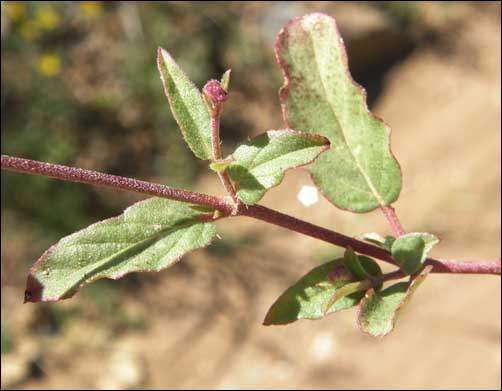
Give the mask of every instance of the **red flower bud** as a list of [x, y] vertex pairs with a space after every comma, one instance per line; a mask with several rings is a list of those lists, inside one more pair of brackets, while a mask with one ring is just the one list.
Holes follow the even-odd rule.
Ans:
[[210, 102], [214, 104], [220, 104], [226, 101], [228, 97], [227, 93], [221, 86], [219, 81], [212, 79], [207, 82], [203, 88], [203, 92]]

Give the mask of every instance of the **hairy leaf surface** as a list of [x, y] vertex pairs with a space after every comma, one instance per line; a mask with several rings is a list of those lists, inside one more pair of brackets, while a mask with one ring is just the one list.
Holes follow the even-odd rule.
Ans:
[[394, 259], [405, 273], [412, 274], [418, 271], [426, 259], [428, 253], [434, 245], [438, 243], [439, 241], [436, 236], [428, 233], [409, 233], [398, 238], [394, 241], [391, 247], [391, 252]]
[[285, 170], [305, 165], [313, 161], [319, 154], [327, 149], [329, 142], [324, 137], [297, 132], [290, 129], [284, 130], [271, 130], [238, 147], [232, 155], [234, 160], [227, 168], [228, 173], [237, 186], [237, 195], [242, 202], [249, 205], [255, 204], [263, 197], [267, 190], [279, 184], [283, 180]]
[[211, 126], [211, 119], [209, 111], [200, 92], [197, 88], [189, 79], [167, 51], [159, 47], [157, 62], [165, 93], [168, 99], [173, 115], [177, 122], [182, 132], [184, 138], [190, 148], [197, 157], [203, 160], [207, 160], [212, 159]]
[[379, 292], [370, 289], [360, 303], [358, 311], [358, 323], [361, 330], [373, 336], [377, 336], [381, 337], [390, 333], [393, 329], [397, 319], [409, 302], [415, 291], [423, 282], [425, 278], [429, 273], [432, 267], [428, 266], [415, 278], [410, 282], [398, 282]]
[[276, 44], [276, 56], [285, 77], [285, 83], [280, 92], [284, 119], [288, 127], [310, 133], [322, 135], [328, 138], [331, 144], [330, 150], [320, 156], [309, 168], [315, 182], [323, 194], [338, 207], [355, 212], [368, 212], [380, 206], [391, 204], [398, 198], [401, 187], [401, 173], [400, 168], [389, 147], [390, 130], [384, 123], [369, 112], [366, 102], [366, 95], [363, 89], [353, 81], [348, 69], [347, 58], [343, 42], [334, 19], [326, 15], [316, 13], [295, 19], [285, 26], [279, 34]]
[[277, 325], [290, 323], [300, 319], [318, 319], [328, 314], [357, 305], [359, 301], [363, 296], [365, 292], [358, 292], [342, 297], [338, 300], [326, 311], [328, 304], [335, 294], [336, 291], [348, 285], [353, 281], [353, 277], [344, 266], [342, 258], [326, 263], [313, 269], [297, 282], [285, 291], [270, 308], [264, 320], [264, 325]]
[[62, 239], [58, 243], [47, 250], [32, 268], [28, 278], [25, 296], [25, 301], [54, 301], [71, 297], [81, 287], [92, 281], [102, 278], [118, 279], [130, 272], [147, 271], [158, 271], [173, 264], [189, 251], [206, 246], [210, 243], [215, 235], [215, 224], [206, 221], [207, 213], [197, 207], [181, 202], [158, 198], [153, 198], [131, 205], [122, 215], [99, 222]]

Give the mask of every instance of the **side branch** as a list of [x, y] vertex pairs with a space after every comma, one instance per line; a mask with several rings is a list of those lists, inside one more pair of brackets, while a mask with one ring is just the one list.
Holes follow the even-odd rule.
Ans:
[[7, 170], [45, 176], [72, 182], [77, 182], [117, 189], [125, 190], [169, 199], [191, 203], [211, 207], [217, 209], [227, 215], [232, 213], [233, 207], [232, 203], [223, 198], [208, 195], [139, 180], [130, 178], [107, 174], [95, 171], [36, 161], [5, 155], [1, 155], [1, 168]]
[[[212, 114], [211, 117], [212, 139], [213, 156], [215, 161], [222, 159], [220, 144], [220, 121], [221, 107], [218, 106]], [[235, 190], [232, 184], [227, 172], [223, 171], [224, 172], [218, 172], [218, 176], [226, 191], [232, 198], [237, 205], [238, 201]]]
[[395, 210], [392, 206], [388, 205], [381, 205], [380, 208], [389, 223], [390, 226], [394, 235], [397, 237], [404, 235], [406, 233], [402, 226], [400, 221], [395, 212]]

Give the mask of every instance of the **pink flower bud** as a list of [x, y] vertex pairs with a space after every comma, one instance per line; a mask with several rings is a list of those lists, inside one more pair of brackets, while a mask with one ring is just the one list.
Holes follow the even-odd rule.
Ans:
[[220, 104], [226, 101], [228, 97], [227, 93], [221, 86], [219, 81], [212, 79], [207, 82], [203, 88], [203, 92], [205, 96], [209, 99], [209, 101], [216, 105], [216, 104]]

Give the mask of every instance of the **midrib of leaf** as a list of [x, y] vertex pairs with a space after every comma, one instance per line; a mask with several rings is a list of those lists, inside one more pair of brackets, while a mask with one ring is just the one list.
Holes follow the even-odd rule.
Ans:
[[[323, 76], [318, 59], [316, 47], [313, 39], [312, 34], [308, 34], [314, 54], [315, 61], [320, 78], [321, 83], [326, 100], [329, 104], [329, 106], [332, 111], [334, 117], [341, 131], [342, 137], [346, 145], [346, 147], [356, 166], [362, 175], [368, 186], [372, 195], [377, 199], [378, 203], [382, 206], [386, 204], [381, 197], [374, 186], [370, 178], [368, 177], [355, 154], [353, 152], [348, 142], [344, 127], [343, 127], [338, 119], [337, 113], [330, 100], [327, 92], [327, 88], [326, 83]], [[346, 91], [346, 83], [343, 83], [345, 89]], [[344, 94], [347, 92], [344, 90]]]
[[[66, 292], [71, 292], [76, 289], [89, 278], [94, 276], [105, 269], [119, 264], [122, 256], [137, 249], [139, 250], [150, 243], [156, 242], [160, 238], [167, 235], [172, 231], [179, 230], [180, 228], [189, 227], [199, 223], [205, 223], [201, 220], [181, 223], [179, 223], [173, 226], [160, 230], [151, 236], [133, 244], [99, 261], [93, 263], [81, 269], [82, 273], [85, 269], [84, 275], [76, 280], [76, 281], [66, 288]], [[167, 254], [184, 238], [189, 231], [185, 231], [180, 239], [176, 241], [164, 252], [163, 257]], [[74, 247], [79, 246], [82, 244], [74, 244], [67, 247]], [[126, 242], [107, 242], [108, 244], [119, 243], [128, 243]], [[138, 256], [137, 252], [130, 256]], [[84, 243], [84, 245], [91, 245], [91, 243]], [[96, 244], [106, 244], [102, 242]], [[140, 223], [132, 223], [136, 225]]]
[[[199, 141], [199, 143], [203, 145], [203, 148], [209, 157], [213, 157], [213, 152], [209, 146], [210, 145], [206, 145], [206, 141], [203, 136], [202, 132], [198, 133], [197, 131], [196, 136]], [[188, 108], [188, 106], [186, 103], [185, 99], [181, 98], [183, 102], [186, 111], [191, 119], [193, 124], [194, 124], [197, 128], [198, 124], [191, 112]], [[173, 84], [175, 87], [179, 96], [181, 97], [182, 95], [178, 86], [178, 85], [172, 76], [171, 77], [173, 81]], [[192, 83], [192, 85], [197, 91], [198, 93], [198, 89]], [[182, 74], [182, 78], [186, 76]], [[206, 109], [206, 111], [209, 116], [209, 111], [208, 113]], [[191, 83], [189, 79], [188, 81], [190, 83]]]

